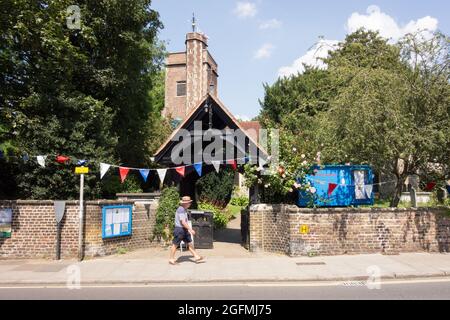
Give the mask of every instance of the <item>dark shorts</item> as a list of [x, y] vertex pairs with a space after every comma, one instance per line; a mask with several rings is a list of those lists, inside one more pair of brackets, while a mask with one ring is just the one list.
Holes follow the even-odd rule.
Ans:
[[186, 229], [178, 227], [175, 227], [173, 235], [174, 235], [173, 244], [177, 246], [179, 245], [181, 241], [184, 241], [186, 243], [190, 243], [192, 242], [192, 238], [190, 234]]

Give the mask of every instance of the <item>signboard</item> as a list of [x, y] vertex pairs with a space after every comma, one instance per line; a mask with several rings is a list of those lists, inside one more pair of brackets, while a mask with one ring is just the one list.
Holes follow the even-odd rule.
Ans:
[[78, 174], [87, 174], [89, 171], [89, 167], [75, 167], [75, 173]]
[[12, 210], [11, 208], [8, 208], [4, 209], [0, 209], [0, 238], [9, 238], [11, 237], [12, 223]]
[[64, 215], [65, 210], [65, 206], [66, 202], [64, 201], [54, 201], [54, 203], [55, 217], [58, 224], [61, 222]]
[[309, 226], [307, 225], [301, 225], [299, 229], [299, 232], [302, 234], [308, 234], [309, 232]]
[[116, 206], [106, 206], [102, 208], [102, 213], [103, 217], [102, 224], [102, 238], [107, 238], [123, 236], [131, 235], [132, 231], [132, 205], [118, 205]]

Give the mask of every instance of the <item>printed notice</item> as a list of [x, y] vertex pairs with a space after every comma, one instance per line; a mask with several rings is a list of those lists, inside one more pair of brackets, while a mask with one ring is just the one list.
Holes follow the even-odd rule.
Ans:
[[120, 234], [120, 230], [121, 224], [117, 223], [115, 224], [113, 224], [113, 235], [118, 235]]
[[123, 223], [122, 226], [122, 233], [126, 233], [130, 230], [128, 230], [129, 226], [128, 228], [128, 223]]
[[113, 222], [113, 215], [111, 211], [109, 210], [107, 210], [106, 213], [106, 219], [105, 224], [107, 225], [111, 225]]

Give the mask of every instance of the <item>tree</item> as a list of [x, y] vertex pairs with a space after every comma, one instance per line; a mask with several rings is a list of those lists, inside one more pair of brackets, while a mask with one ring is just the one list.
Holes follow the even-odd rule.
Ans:
[[138, 165], [144, 161], [147, 150], [145, 146], [152, 109], [152, 103], [149, 92], [152, 87], [152, 77], [162, 66], [163, 48], [157, 41], [157, 32], [162, 26], [157, 12], [151, 9], [149, 0], [111, 1], [79, 1], [81, 20], [80, 29], [68, 28], [67, 18], [71, 13], [66, 10], [73, 3], [67, 0], [51, 1], [0, 0], [2, 30], [0, 38], [0, 101], [5, 113], [14, 115], [14, 121], [5, 124], [10, 127], [14, 124], [17, 134], [14, 141], [21, 153], [32, 155], [50, 155], [45, 168], [39, 167], [34, 160], [17, 164], [17, 180], [21, 197], [44, 198], [74, 198], [77, 194], [77, 178], [73, 173], [73, 167], [56, 163], [53, 158], [58, 154], [91, 160], [92, 174], [87, 177], [87, 197], [94, 197], [99, 194], [99, 183], [96, 175], [99, 161], [132, 165]]

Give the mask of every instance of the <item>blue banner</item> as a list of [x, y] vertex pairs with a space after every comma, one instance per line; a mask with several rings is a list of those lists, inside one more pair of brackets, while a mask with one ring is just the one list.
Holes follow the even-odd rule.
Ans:
[[193, 165], [195, 166], [194, 167], [200, 177], [202, 174], [202, 163], [197, 163]]
[[149, 171], [151, 170], [147, 169], [140, 169], [139, 171], [141, 175], [144, 180], [144, 182], [146, 182], [149, 174]]

